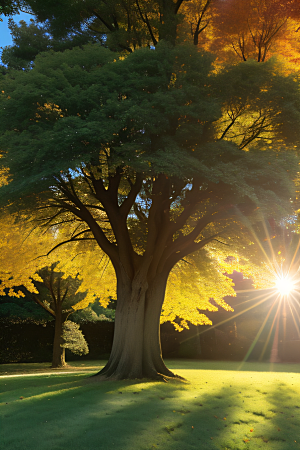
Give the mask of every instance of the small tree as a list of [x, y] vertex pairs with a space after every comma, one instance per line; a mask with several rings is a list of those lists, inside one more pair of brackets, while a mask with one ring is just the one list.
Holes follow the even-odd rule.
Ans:
[[82, 293], [76, 293], [81, 282], [77, 279], [74, 279], [70, 277], [64, 278], [63, 273], [55, 271], [55, 263], [49, 268], [44, 268], [38, 272], [43, 282], [35, 281], [35, 285], [39, 293], [30, 293], [32, 299], [54, 317], [55, 321], [55, 327], [53, 347], [52, 368], [64, 367], [66, 365], [65, 358], [65, 348], [69, 348], [73, 352], [77, 354], [88, 354], [88, 349], [87, 344], [78, 326], [71, 323], [68, 319], [75, 310], [72, 306], [76, 305], [80, 301], [86, 296]]
[[71, 321], [67, 320], [63, 325], [63, 329], [62, 338], [64, 342], [61, 344], [63, 348], [68, 349], [73, 353], [77, 355], [86, 355], [89, 351], [87, 343], [80, 329], [79, 325]]
[[[62, 338], [64, 326], [70, 315], [79, 312], [97, 299], [101, 299], [102, 305], [106, 306], [109, 302], [109, 296], [116, 291], [111, 283], [108, 270], [107, 281], [111, 286], [105, 286], [105, 277], [100, 277], [105, 271], [106, 263], [103, 264], [102, 272], [93, 275], [85, 266], [90, 259], [101, 267], [103, 257], [86, 245], [78, 247], [73, 245], [69, 249], [67, 260], [65, 250], [59, 246], [55, 252], [47, 253], [56, 245], [58, 236], [63, 236], [63, 228], [43, 230], [32, 229], [33, 223], [24, 216], [12, 215], [3, 210], [3, 215], [0, 221], [1, 225], [0, 240], [0, 295], [4, 296], [5, 300], [1, 305], [2, 315], [8, 319], [29, 319], [37, 321], [47, 320], [45, 316], [31, 306], [27, 299], [30, 298], [55, 320], [55, 334], [54, 338], [52, 367], [63, 367], [65, 363], [65, 344], [69, 346], [69, 341]], [[76, 333], [73, 329], [73, 338], [77, 336], [78, 343], [84, 341], [83, 335], [79, 340], [80, 332], [79, 328]], [[86, 353], [86, 343], [81, 348]], [[64, 336], [71, 336], [70, 329]], [[7, 298], [15, 298], [11, 303]], [[56, 258], [62, 259], [58, 264]]]

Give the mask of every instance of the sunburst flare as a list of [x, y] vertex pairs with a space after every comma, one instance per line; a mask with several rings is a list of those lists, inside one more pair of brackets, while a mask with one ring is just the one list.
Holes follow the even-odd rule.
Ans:
[[281, 296], [287, 296], [293, 292], [296, 288], [296, 286], [295, 281], [294, 281], [288, 276], [278, 276], [276, 281], [275, 286], [278, 292]]

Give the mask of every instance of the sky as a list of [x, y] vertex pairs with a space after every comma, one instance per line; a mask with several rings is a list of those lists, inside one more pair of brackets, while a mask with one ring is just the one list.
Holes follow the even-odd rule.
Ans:
[[[12, 40], [8, 26], [8, 17], [2, 16], [1, 17], [3, 21], [0, 24], [0, 47], [4, 48], [4, 47], [12, 44]], [[12, 17], [17, 23], [21, 20], [26, 20], [24, 21], [29, 22], [30, 18], [33, 16], [25, 13], [21, 13]], [[1, 51], [2, 53], [2, 48]]]

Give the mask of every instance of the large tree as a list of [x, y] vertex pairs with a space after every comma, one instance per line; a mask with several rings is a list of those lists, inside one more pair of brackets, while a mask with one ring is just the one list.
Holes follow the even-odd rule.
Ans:
[[66, 220], [70, 225], [70, 242], [93, 237], [101, 249], [109, 256], [117, 277], [117, 303], [113, 349], [107, 365], [100, 373], [102, 377], [129, 378], [175, 376], [164, 365], [160, 352], [159, 321], [169, 273], [179, 261], [217, 241], [221, 245], [229, 244], [243, 226], [243, 217], [268, 211], [273, 215], [285, 211], [291, 197], [293, 172], [297, 171], [294, 146], [298, 146], [299, 97], [297, 79], [282, 75], [279, 67], [272, 61], [260, 65], [251, 61], [215, 72], [211, 55], [199, 53], [195, 46], [181, 45], [176, 47], [162, 41], [154, 50], [141, 48], [124, 59], [97, 44], [56, 54], [43, 54], [37, 58], [33, 69], [28, 72], [13, 72], [4, 77], [0, 113], [2, 134], [1, 143], [3, 166], [9, 166], [12, 179], [9, 185], [2, 188], [2, 198], [6, 197], [15, 202], [19, 199], [32, 201], [31, 193], [40, 194], [39, 201], [50, 208], [48, 218], [53, 224]]

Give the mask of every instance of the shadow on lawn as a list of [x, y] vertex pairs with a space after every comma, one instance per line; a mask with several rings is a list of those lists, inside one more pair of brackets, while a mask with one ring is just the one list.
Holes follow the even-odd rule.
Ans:
[[[286, 442], [290, 441], [293, 446], [295, 448], [300, 448], [300, 400], [299, 396], [295, 396], [295, 394], [290, 386], [282, 382], [277, 384], [276, 389], [271, 394], [267, 396], [268, 401], [271, 406], [270, 409], [274, 416], [272, 421], [275, 429], [278, 433], [274, 433], [270, 436], [271, 440], [277, 434], [277, 438], [281, 437]], [[291, 386], [293, 386], [297, 382], [292, 375], [291, 378]], [[292, 448], [291, 444], [291, 447], [285, 447], [288, 448]]]
[[[273, 411], [282, 408], [287, 411], [291, 404], [292, 390], [285, 386], [278, 384], [267, 393], [259, 393], [263, 403], [252, 403], [251, 390], [247, 396], [236, 392], [236, 387], [229, 385], [220, 389], [209, 388], [193, 389], [192, 385], [173, 382], [167, 384], [142, 382], [135, 384], [126, 381], [82, 384], [83, 375], [71, 375], [27, 378], [23, 380], [10, 379], [6, 381], [7, 394], [1, 404], [5, 434], [2, 439], [5, 448], [12, 450], [31, 450], [35, 448], [42, 450], [152, 450], [156, 449], [171, 450], [211, 450], [267, 449], [290, 450], [297, 437], [286, 436], [287, 432], [279, 433], [278, 428], [284, 430], [287, 416]], [[288, 425], [299, 423], [299, 416]], [[278, 391], [281, 395], [279, 402]], [[285, 430], [291, 430], [290, 426]]]
[[[297, 399], [299, 405], [299, 398], [295, 399], [295, 392], [286, 385], [283, 393], [283, 383], [278, 383], [278, 385], [273, 385], [269, 392], [260, 391], [254, 387], [245, 392], [241, 392], [236, 396], [233, 399], [227, 389], [223, 389], [216, 398], [222, 399], [222, 392], [225, 394], [224, 401], [217, 404], [214, 400], [215, 406], [211, 403], [209, 414], [215, 407], [215, 411], [219, 411], [214, 416], [219, 423], [216, 430], [216, 436], [214, 439], [217, 445], [213, 448], [228, 450], [238, 450], [247, 448], [253, 450], [262, 449], [283, 450], [300, 449], [300, 433], [299, 429], [300, 419], [300, 406], [297, 406]], [[226, 424], [222, 425], [222, 416], [224, 412], [223, 423], [226, 419]]]

